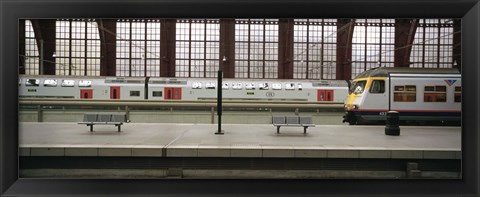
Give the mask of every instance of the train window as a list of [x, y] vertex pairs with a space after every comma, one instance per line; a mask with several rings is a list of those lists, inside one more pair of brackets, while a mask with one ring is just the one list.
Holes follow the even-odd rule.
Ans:
[[282, 85], [278, 83], [274, 83], [273, 85], [272, 83], [272, 89], [275, 90], [281, 90], [282, 89]]
[[25, 83], [26, 86], [39, 86], [40, 80], [38, 79], [27, 79]]
[[351, 90], [350, 88], [349, 93], [359, 94], [363, 93], [365, 85], [366, 85], [366, 80], [361, 80], [363, 81], [354, 81], [351, 86]]
[[435, 87], [433, 86], [425, 86], [424, 90], [425, 92], [430, 91], [435, 91]]
[[57, 85], [57, 80], [53, 79], [46, 79], [44, 82], [44, 86], [49, 87], [56, 87]]
[[206, 85], [206, 89], [215, 89], [216, 85], [215, 87], [215, 83], [211, 82], [207, 82]]
[[384, 93], [385, 91], [385, 81], [383, 80], [373, 80], [372, 85], [370, 89], [370, 93]]
[[454, 98], [454, 102], [461, 102], [461, 88], [460, 86], [456, 86], [455, 89]]
[[140, 91], [130, 91], [130, 96], [132, 96], [136, 97], [140, 96]]
[[233, 89], [236, 90], [241, 90], [242, 88], [242, 83], [233, 83], [232, 86]]
[[162, 91], [153, 91], [153, 95], [151, 96], [156, 97], [162, 97]]
[[192, 87], [192, 89], [201, 89], [202, 87], [202, 83], [200, 82], [193, 82]]
[[255, 90], [255, 84], [253, 83], [246, 83], [245, 85], [245, 89], [248, 90]]
[[78, 86], [81, 87], [91, 87], [91, 83], [93, 83], [89, 80], [80, 80]]
[[179, 88], [171, 88], [175, 90], [173, 90], [174, 95], [173, 99], [180, 99], [180, 93], [179, 95], [180, 91], [178, 91], [182, 89]]
[[416, 86], [414, 85], [406, 85], [405, 87], [406, 91], [415, 91], [416, 93]]
[[407, 85], [403, 86], [403, 85], [401, 86], [394, 86], [394, 101], [397, 102], [416, 102], [416, 86], [414, 85]]
[[73, 87], [75, 82], [74, 80], [63, 80], [61, 86], [64, 87]]
[[288, 90], [294, 90], [295, 86], [293, 83], [288, 83], [285, 85], [285, 89]]
[[425, 86], [424, 89], [424, 102], [446, 102], [446, 86]]
[[439, 92], [446, 92], [446, 86], [435, 86], [436, 91]]
[[268, 83], [259, 83], [259, 89], [262, 90], [268, 90], [269, 88], [269, 87]]
[[222, 88], [223, 89], [224, 89], [228, 90], [229, 88], [228, 83], [223, 83]]
[[397, 91], [404, 91], [405, 89], [405, 87], [403, 86], [395, 86], [394, 90]]

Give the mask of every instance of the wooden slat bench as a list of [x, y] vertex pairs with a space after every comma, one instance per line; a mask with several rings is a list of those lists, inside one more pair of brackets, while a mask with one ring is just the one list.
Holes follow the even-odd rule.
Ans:
[[88, 126], [90, 126], [90, 132], [93, 132], [93, 125], [114, 125], [118, 128], [118, 132], [121, 132], [121, 125], [126, 122], [128, 122], [127, 120], [126, 113], [120, 112], [115, 112], [111, 113], [107, 112], [99, 112], [97, 113], [85, 113], [84, 115], [83, 122], [78, 122], [78, 124], [84, 124]]
[[312, 123], [312, 117], [308, 116], [282, 116], [274, 115], [276, 116], [272, 116], [272, 124], [277, 127], [277, 134], [279, 133], [280, 129], [281, 126], [296, 127], [304, 127], [304, 134], [306, 134], [307, 128], [310, 127], [315, 127], [315, 124]]

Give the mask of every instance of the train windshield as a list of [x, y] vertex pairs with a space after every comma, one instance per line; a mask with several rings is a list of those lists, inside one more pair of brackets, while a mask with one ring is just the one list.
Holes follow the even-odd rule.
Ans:
[[351, 84], [349, 91], [349, 94], [353, 93], [355, 94], [359, 94], [363, 93], [366, 83], [366, 80], [361, 80], [363, 81], [356, 81], [352, 82], [352, 86]]

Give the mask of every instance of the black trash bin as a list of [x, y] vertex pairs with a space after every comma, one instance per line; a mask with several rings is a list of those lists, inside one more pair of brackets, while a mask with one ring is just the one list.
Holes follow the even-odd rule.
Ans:
[[399, 112], [395, 111], [388, 111], [386, 115], [386, 119], [385, 132], [386, 135], [398, 136], [400, 135], [399, 120]]

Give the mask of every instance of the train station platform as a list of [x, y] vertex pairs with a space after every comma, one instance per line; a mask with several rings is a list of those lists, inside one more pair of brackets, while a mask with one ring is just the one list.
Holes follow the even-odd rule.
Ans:
[[127, 123], [122, 126], [122, 132], [117, 132], [117, 127], [110, 125], [94, 125], [94, 132], [89, 132], [89, 127], [75, 123], [30, 123], [20, 122], [19, 127], [19, 136], [20, 156], [27, 157], [44, 156], [61, 157], [65, 156], [70, 157], [188, 157], [256, 158], [338, 158], [389, 159], [461, 159], [461, 127], [401, 126], [401, 136], [391, 136], [385, 135], [384, 126], [317, 125], [309, 128], [304, 135], [302, 127], [282, 127], [278, 135], [274, 126], [270, 124], [223, 124], [224, 135], [215, 135], [217, 124], [177, 124], [155, 123]]

